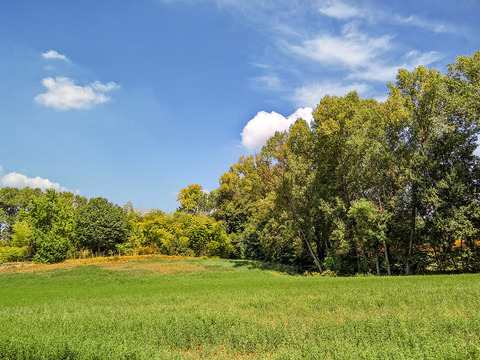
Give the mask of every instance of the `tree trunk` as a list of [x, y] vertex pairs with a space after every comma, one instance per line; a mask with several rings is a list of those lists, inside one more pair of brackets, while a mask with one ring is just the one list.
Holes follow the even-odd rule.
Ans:
[[375, 254], [376, 264], [377, 276], [380, 276], [381, 274], [380, 269], [379, 258], [378, 253]]
[[410, 264], [414, 238], [415, 234], [416, 220], [416, 211], [415, 207], [413, 207], [411, 217], [411, 228], [409, 245], [408, 252], [406, 267], [406, 275], [411, 275], [411, 264]]
[[320, 262], [318, 258], [315, 254], [311, 246], [302, 229], [299, 229], [299, 232], [302, 238], [306, 244], [312, 257], [313, 257], [315, 263], [320, 273], [324, 272], [323, 271]]
[[[315, 254], [312, 248], [310, 243], [307, 238], [300, 226], [299, 227], [298, 229], [300, 236], [307, 246], [308, 249], [320, 273], [324, 272], [323, 271], [320, 262], [318, 258]], [[298, 225], [300, 225], [299, 217], [298, 216], [287, 196], [283, 195], [293, 216]]]
[[388, 253], [387, 244], [385, 240], [383, 242], [384, 248], [385, 258], [387, 265], [387, 270], [388, 276], [391, 276], [391, 271], [389, 257]]

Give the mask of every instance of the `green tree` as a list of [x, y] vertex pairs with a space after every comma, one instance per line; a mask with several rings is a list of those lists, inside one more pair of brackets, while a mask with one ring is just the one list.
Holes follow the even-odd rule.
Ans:
[[80, 207], [75, 214], [75, 231], [77, 240], [81, 246], [88, 248], [99, 253], [103, 251], [114, 250], [116, 245], [126, 241], [127, 237], [127, 231], [128, 227], [127, 218], [122, 208], [109, 202], [104, 198], [99, 197], [90, 199], [87, 204]]
[[47, 189], [46, 192], [39, 197], [31, 196], [31, 202], [27, 209], [22, 210], [18, 215], [18, 219], [22, 225], [14, 228], [22, 233], [17, 234], [16, 240], [24, 241], [23, 237], [26, 237], [33, 253], [35, 253], [34, 260], [36, 262], [50, 263], [62, 261], [66, 259], [69, 251], [74, 249], [74, 216], [76, 207], [75, 196], [70, 193], [58, 193], [51, 189]]
[[179, 211], [192, 214], [209, 213], [211, 210], [211, 202], [209, 202], [208, 194], [204, 192], [202, 186], [197, 184], [192, 184], [185, 188], [181, 189], [177, 198], [180, 203], [180, 208], [177, 210]]
[[379, 255], [382, 246], [385, 246], [386, 242], [386, 236], [385, 232], [388, 215], [386, 212], [376, 208], [373, 203], [363, 198], [353, 202], [348, 212], [349, 217], [354, 220], [354, 230], [356, 234], [356, 244], [363, 252], [365, 256], [370, 253], [374, 253], [375, 258], [377, 276], [381, 274]]
[[42, 194], [40, 189], [34, 189], [28, 188], [20, 189], [8, 187], [0, 188], [0, 241], [9, 242], [13, 234], [13, 227], [17, 219], [18, 214], [29, 206], [32, 197], [38, 197]]
[[421, 199], [420, 192], [420, 187], [423, 180], [423, 170], [428, 160], [429, 145], [434, 142], [437, 135], [441, 131], [444, 124], [441, 116], [442, 94], [444, 87], [443, 77], [437, 70], [433, 69], [428, 70], [424, 67], [419, 67], [410, 72], [402, 69], [398, 72], [396, 84], [389, 84], [392, 93], [400, 92], [403, 101], [402, 105], [406, 115], [404, 125], [401, 131], [401, 137], [398, 161], [403, 162], [403, 174], [402, 179], [405, 191], [405, 199], [410, 212], [410, 233], [406, 257], [405, 271], [407, 275], [411, 274], [413, 248], [418, 239], [417, 235], [418, 231], [417, 224], [420, 215], [419, 211]]

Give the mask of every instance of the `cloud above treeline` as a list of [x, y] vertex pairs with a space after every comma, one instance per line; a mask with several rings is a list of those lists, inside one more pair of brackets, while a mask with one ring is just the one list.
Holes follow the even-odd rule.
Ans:
[[301, 118], [309, 123], [313, 118], [312, 114], [313, 109], [309, 107], [305, 107], [296, 110], [294, 113], [287, 117], [273, 111], [269, 113], [262, 111], [258, 112], [254, 118], [250, 120], [244, 128], [241, 134], [242, 138], [242, 145], [251, 150], [263, 146], [269, 138], [275, 134], [275, 132], [282, 132], [288, 130], [291, 125], [299, 118]]
[[46, 59], [56, 59], [63, 60], [69, 62], [71, 61], [63, 54], [61, 54], [54, 50], [50, 50], [41, 54]]
[[[257, 90], [274, 92], [292, 105], [294, 109], [314, 108], [324, 95], [343, 96], [352, 91], [357, 91], [361, 97], [373, 97], [380, 101], [385, 101], [387, 88], [384, 84], [395, 79], [399, 68], [410, 70], [420, 65], [429, 66], [446, 56], [436, 49], [416, 49], [404, 43], [398, 31], [416, 31], [420, 28], [433, 34], [447, 33], [458, 34], [458, 24], [450, 24], [437, 19], [406, 12], [401, 15], [396, 8], [381, 2], [342, 0], [269, 0], [236, 1], [232, 0], [201, 0], [201, 2], [216, 4], [220, 10], [230, 10], [244, 20], [247, 25], [262, 33], [268, 40], [268, 46], [263, 57], [257, 57], [253, 63], [258, 70], [251, 80], [252, 86]], [[276, 131], [284, 131], [291, 125], [291, 115], [286, 117], [275, 112], [259, 111], [255, 117], [248, 122], [241, 134], [243, 146], [250, 150], [260, 146]], [[159, 0], [167, 3], [178, 2], [195, 3], [195, 0]], [[388, 31], [378, 32], [378, 27], [384, 27]]]
[[89, 109], [98, 104], [105, 103], [111, 100], [107, 93], [120, 87], [112, 81], [106, 84], [96, 81], [86, 86], [80, 86], [75, 84], [74, 80], [67, 77], [60, 76], [55, 78], [48, 77], [43, 80], [43, 84], [46, 88], [47, 92], [40, 94], [35, 97], [35, 101], [39, 104], [60, 110], [81, 109]]
[[[2, 186], [9, 187], [19, 188], [20, 189], [28, 187], [33, 188], [38, 188], [44, 191], [47, 189], [52, 189], [58, 192], [72, 192], [68, 188], [60, 185], [60, 184], [38, 176], [33, 178], [27, 176], [19, 173], [14, 172], [7, 174], [3, 176], [2, 172], [2, 168], [0, 165], [0, 182]], [[77, 189], [76, 194], [80, 193]]]
[[[90, 109], [96, 105], [108, 102], [112, 99], [106, 94], [120, 86], [113, 82], [109, 82], [105, 84], [97, 81], [84, 86], [77, 85], [73, 79], [65, 76], [59, 76], [55, 77], [45, 77], [42, 82], [47, 91], [34, 97], [35, 102], [41, 105], [54, 108], [60, 110], [83, 109]], [[54, 50], [50, 50], [42, 53], [43, 58], [50, 60], [62, 60], [71, 63], [67, 56]]]

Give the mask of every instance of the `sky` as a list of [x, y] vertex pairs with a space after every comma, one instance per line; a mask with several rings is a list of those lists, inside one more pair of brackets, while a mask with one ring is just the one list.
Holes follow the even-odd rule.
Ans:
[[0, 1], [0, 186], [52, 188], [58, 191], [70, 191], [88, 197], [104, 197], [121, 206], [130, 200], [135, 207], [176, 210], [178, 190], [197, 182], [207, 191], [217, 189], [219, 177], [242, 156], [256, 152], [273, 132], [285, 130], [299, 117], [309, 121], [313, 109], [325, 94], [341, 96], [355, 90], [363, 98], [387, 99], [387, 82], [394, 82], [398, 68], [410, 70], [422, 65], [443, 71], [459, 55], [469, 55], [480, 49], [480, 3], [475, 0], [380, 1], [376, 0], [344, 1], [318, 0], [41, 0]]

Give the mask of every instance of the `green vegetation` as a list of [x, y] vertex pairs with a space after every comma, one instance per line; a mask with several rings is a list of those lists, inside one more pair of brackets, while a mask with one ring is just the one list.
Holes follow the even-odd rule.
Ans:
[[261, 359], [295, 359], [308, 358], [345, 359], [480, 359], [480, 275], [445, 275], [402, 277], [347, 277], [294, 276], [264, 268], [264, 264], [239, 260], [165, 259], [136, 260], [128, 262], [99, 260], [91, 265], [74, 267], [71, 262], [52, 270], [45, 266], [33, 273], [28, 266], [0, 274], [0, 359]]
[[410, 72], [400, 68], [395, 83], [388, 83], [389, 96], [382, 104], [373, 99], [361, 99], [355, 91], [342, 97], [326, 96], [320, 100], [310, 124], [299, 118], [286, 132], [274, 134], [258, 153], [240, 159], [220, 179], [219, 188], [206, 194], [200, 185], [192, 184], [179, 191], [177, 212], [167, 213], [154, 209], [146, 212], [135, 210], [130, 203], [121, 208], [102, 198], [88, 199], [73, 194], [27, 189], [0, 188], [0, 261], [31, 260], [48, 263], [97, 254], [159, 254], [251, 259], [292, 266], [300, 273], [314, 270], [342, 275], [367, 274], [405, 274], [478, 272], [480, 268], [480, 157], [475, 154], [480, 127], [480, 51], [470, 56], [459, 56], [444, 74], [432, 68], [419, 67]]

